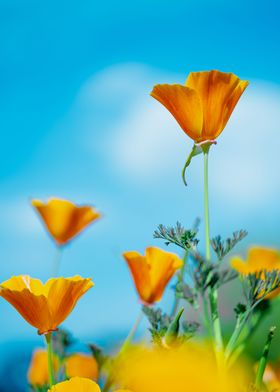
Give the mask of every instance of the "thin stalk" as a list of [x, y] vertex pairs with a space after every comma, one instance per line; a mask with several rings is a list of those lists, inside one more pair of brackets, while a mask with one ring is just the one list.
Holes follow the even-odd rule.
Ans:
[[253, 306], [244, 313], [242, 320], [238, 319], [235, 328], [227, 345], [225, 351], [225, 358], [228, 359], [236, 348], [236, 344], [240, 335], [250, 316], [255, 307], [264, 299], [262, 298], [255, 302]]
[[[118, 356], [122, 355], [127, 349], [131, 343], [132, 340], [141, 322], [143, 317], [143, 313], [142, 310], [141, 310], [133, 326], [125, 340], [122, 345], [119, 351]], [[108, 392], [111, 387], [113, 383], [112, 373], [110, 368], [107, 375], [107, 378], [102, 390], [104, 392]]]
[[[223, 342], [218, 307], [218, 294], [216, 289], [209, 288], [209, 293], [208, 291], [211, 316], [213, 334], [215, 347], [216, 352], [221, 352], [223, 348]], [[204, 210], [205, 232], [205, 256], [207, 261], [210, 262], [211, 255], [210, 252], [210, 233], [209, 210], [209, 204], [208, 167], [208, 158], [209, 148], [205, 149], [204, 156]]]
[[[256, 329], [259, 325], [262, 320], [261, 313], [259, 312], [258, 314], [252, 317], [251, 323], [250, 327], [246, 330], [245, 334], [242, 338], [242, 339], [235, 348], [231, 355], [230, 359], [228, 363], [229, 367], [233, 365], [245, 349], [248, 342], [252, 337], [253, 336]], [[247, 322], [245, 325], [246, 326]]]
[[[180, 270], [178, 278], [178, 282], [184, 280], [185, 271], [186, 267], [186, 264], [188, 256], [188, 250], [186, 250], [183, 257], [183, 264]], [[171, 319], [172, 319], [177, 315], [179, 308], [180, 302], [180, 298], [177, 297], [175, 292], [175, 297], [170, 315]]]
[[203, 311], [204, 311], [203, 315], [203, 319], [204, 323], [208, 336], [211, 336], [211, 328], [209, 314], [209, 309], [207, 300], [204, 295], [203, 297], [202, 295]]
[[63, 254], [63, 251], [64, 247], [62, 246], [56, 246], [56, 250], [53, 262], [52, 273], [52, 277], [57, 277], [59, 274], [60, 267]]
[[255, 383], [257, 388], [259, 389], [262, 387], [263, 381], [263, 377], [267, 363], [268, 359], [268, 356], [272, 340], [273, 339], [276, 327], [271, 327], [268, 334], [267, 339], [262, 355], [261, 359], [260, 359], [258, 368], [256, 376], [256, 381]]
[[54, 371], [53, 367], [52, 348], [51, 337], [52, 339], [52, 334], [51, 332], [45, 335], [45, 337], [47, 346], [48, 362], [48, 366], [49, 382], [49, 386], [52, 387], [55, 383]]
[[123, 352], [124, 353], [131, 343], [132, 340], [141, 322], [143, 317], [143, 313], [142, 310], [141, 310], [133, 326], [125, 340], [122, 345], [120, 349], [119, 354], [120, 356]]

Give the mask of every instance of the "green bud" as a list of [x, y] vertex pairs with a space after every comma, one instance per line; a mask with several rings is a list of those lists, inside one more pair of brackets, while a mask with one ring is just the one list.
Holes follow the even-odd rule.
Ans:
[[181, 308], [174, 319], [170, 324], [165, 335], [165, 343], [169, 346], [173, 344], [174, 344], [177, 339], [179, 333], [180, 325], [180, 319], [184, 311], [184, 308]]

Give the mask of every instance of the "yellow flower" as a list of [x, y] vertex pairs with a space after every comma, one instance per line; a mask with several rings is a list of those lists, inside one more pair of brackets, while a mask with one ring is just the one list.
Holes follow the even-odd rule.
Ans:
[[160, 300], [163, 294], [164, 289], [176, 271], [183, 266], [183, 261], [175, 254], [167, 252], [155, 247], [147, 247], [145, 257], [135, 251], [125, 252], [123, 255], [128, 264], [131, 273], [138, 293], [143, 303], [152, 304]]
[[67, 377], [71, 378], [77, 376], [87, 378], [94, 380], [98, 380], [98, 366], [97, 362], [93, 356], [81, 353], [76, 353], [66, 358], [65, 363], [65, 368]]
[[62, 382], [57, 384], [53, 386], [49, 389], [49, 392], [101, 392], [100, 387], [93, 381], [87, 378], [75, 377], [67, 381]]
[[[101, 392], [100, 388], [97, 383], [88, 379], [89, 378], [76, 377], [74, 377], [70, 379], [70, 380], [59, 383], [55, 385], [47, 391], [50, 392]], [[130, 390], [122, 389], [114, 392], [131, 392]]]
[[90, 224], [99, 218], [100, 214], [91, 206], [78, 206], [67, 200], [55, 198], [50, 198], [46, 204], [39, 200], [32, 200], [32, 204], [42, 219], [49, 233], [58, 245], [64, 245], [83, 230]]
[[164, 84], [156, 85], [152, 90], [151, 95], [167, 108], [177, 121], [186, 134], [197, 143], [209, 140], [212, 141], [218, 137], [225, 127], [238, 101], [248, 84], [248, 81], [242, 81], [235, 75], [231, 73], [225, 73], [215, 70], [202, 72], [193, 72], [189, 74], [185, 85], [173, 84], [174, 85]]
[[[49, 380], [48, 369], [48, 358], [47, 351], [43, 349], [37, 349], [33, 351], [32, 357], [28, 371], [28, 381], [30, 385], [37, 386], [42, 386], [47, 385]], [[57, 372], [59, 368], [59, 361], [56, 355], [52, 355], [53, 363], [53, 367], [55, 372]]]
[[[280, 270], [280, 254], [278, 250], [271, 248], [259, 247], [255, 246], [250, 248], [248, 252], [247, 260], [244, 260], [240, 257], [233, 257], [231, 260], [231, 266], [238, 272], [242, 275], [247, 275], [256, 273], [260, 272], [264, 270], [270, 272], [274, 270]], [[272, 299], [280, 293], [280, 288], [273, 291], [268, 295], [267, 294], [266, 299]]]
[[37, 329], [39, 334], [46, 334], [57, 329], [57, 328], [67, 317], [72, 311], [80, 297], [93, 286], [92, 280], [88, 278], [84, 279], [79, 276], [68, 278], [54, 278], [50, 279], [44, 284], [39, 280], [26, 275], [22, 275], [11, 278], [0, 285], [0, 295], [10, 303], [22, 316], [25, 320]]
[[248, 252], [247, 260], [244, 260], [240, 257], [233, 257], [231, 260], [231, 266], [241, 274], [247, 275], [251, 273], [259, 272], [263, 270], [272, 271], [276, 269], [280, 269], [280, 254], [278, 250], [270, 248], [260, 247], [251, 247]]
[[149, 348], [145, 347], [139, 347], [126, 352], [126, 353], [116, 364], [113, 375], [114, 383], [130, 389], [135, 392], [168, 392], [172, 391], [217, 392], [243, 392], [248, 384], [247, 375], [246, 371], [241, 368], [236, 368], [229, 370], [222, 368], [218, 369], [214, 355], [206, 346], [195, 344], [187, 344], [179, 348], [168, 350], [162, 348], [156, 347]]

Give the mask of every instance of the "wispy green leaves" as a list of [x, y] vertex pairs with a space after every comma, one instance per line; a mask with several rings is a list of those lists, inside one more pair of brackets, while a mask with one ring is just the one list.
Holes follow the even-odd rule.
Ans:
[[165, 244], [168, 245], [172, 243], [184, 249], [185, 250], [189, 250], [195, 248], [198, 244], [199, 240], [196, 238], [197, 234], [197, 227], [189, 230], [184, 228], [178, 221], [174, 227], [167, 227], [161, 224], [159, 225], [157, 229], [154, 233], [154, 238], [162, 239], [165, 240]]
[[227, 238], [226, 240], [222, 240], [221, 236], [219, 235], [212, 239], [211, 242], [212, 247], [217, 256], [219, 261], [223, 260], [223, 259], [236, 245], [238, 243], [246, 237], [248, 233], [246, 230], [240, 230], [233, 232], [232, 238]]

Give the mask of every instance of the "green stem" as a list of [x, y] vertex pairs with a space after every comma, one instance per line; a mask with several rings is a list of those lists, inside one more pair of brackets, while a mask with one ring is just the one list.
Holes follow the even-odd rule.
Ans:
[[[259, 312], [255, 315], [253, 314], [251, 318], [251, 324], [247, 329], [242, 339], [234, 349], [231, 355], [230, 359], [228, 363], [229, 367], [231, 367], [236, 361], [243, 352], [247, 346], [248, 342], [252, 337], [253, 336], [256, 329], [259, 325], [262, 320], [262, 314], [263, 313]], [[246, 327], [247, 323], [243, 326]], [[241, 334], [242, 330], [240, 333]]]
[[211, 329], [209, 315], [209, 311], [208, 304], [207, 300], [203, 294], [202, 298], [203, 308], [204, 314], [203, 312], [204, 319], [204, 323], [208, 336], [211, 336]]
[[[185, 250], [185, 252], [183, 258], [183, 264], [180, 270], [178, 277], [178, 282], [184, 281], [185, 270], [186, 268], [186, 264], [188, 256], [188, 250]], [[180, 298], [177, 297], [175, 292], [175, 297], [170, 315], [171, 319], [172, 319], [177, 315], [180, 303]]]
[[64, 247], [62, 246], [56, 246], [56, 250], [53, 262], [52, 277], [57, 277], [59, 274], [60, 266], [63, 254], [63, 251]]
[[[118, 356], [122, 355], [127, 349], [131, 343], [132, 340], [141, 322], [143, 317], [143, 314], [142, 309], [127, 337], [123, 343], [119, 351]], [[109, 369], [107, 376], [107, 378], [102, 390], [104, 392], [108, 392], [111, 387], [113, 383], [112, 375], [111, 373], [111, 369]]]
[[[218, 306], [218, 294], [216, 289], [210, 288], [208, 293], [209, 297], [210, 308], [212, 325], [213, 333], [215, 348], [216, 352], [221, 352], [223, 348], [223, 341], [222, 337]], [[207, 261], [210, 262], [211, 257], [210, 250], [210, 233], [209, 210], [209, 205], [208, 168], [208, 158], [209, 148], [204, 149], [204, 209], [205, 231], [205, 256]]]
[[208, 175], [208, 152], [207, 150], [204, 154], [204, 210], [205, 230], [205, 256], [207, 261], [210, 262], [211, 255], [210, 252], [210, 232], [209, 211], [209, 196]]
[[143, 313], [142, 310], [141, 310], [133, 326], [124, 342], [121, 347], [119, 353], [119, 355], [123, 353], [124, 353], [131, 343], [132, 340], [141, 322], [143, 317]]
[[256, 386], [259, 390], [262, 386], [263, 382], [263, 377], [267, 363], [268, 359], [268, 356], [272, 340], [274, 336], [275, 330], [276, 327], [271, 327], [267, 337], [267, 339], [262, 355], [261, 359], [260, 359], [256, 377]]
[[251, 315], [251, 314], [256, 307], [263, 299], [263, 298], [260, 299], [254, 303], [254, 305], [245, 312], [242, 318], [242, 320], [237, 318], [237, 322], [235, 328], [227, 345], [225, 351], [225, 358], [228, 359], [236, 348], [236, 344], [241, 333], [248, 320]]
[[49, 386], [52, 387], [55, 383], [54, 371], [53, 367], [52, 348], [51, 337], [52, 339], [52, 334], [51, 332], [45, 335], [45, 337], [47, 346], [48, 360], [48, 366], [49, 382]]

